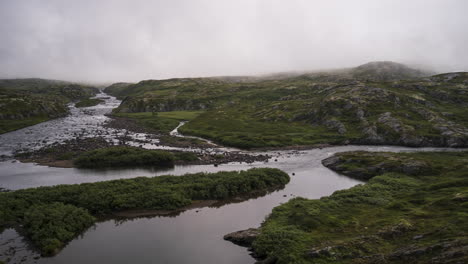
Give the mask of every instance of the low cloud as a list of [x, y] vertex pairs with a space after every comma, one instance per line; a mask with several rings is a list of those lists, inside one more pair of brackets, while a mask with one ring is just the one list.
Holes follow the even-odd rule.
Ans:
[[5, 0], [0, 2], [0, 78], [35, 77], [94, 82], [138, 81], [144, 79], [155, 79], [177, 77], [228, 75], [251, 75], [271, 72], [349, 67], [376, 60], [389, 60], [428, 67], [438, 71], [468, 71], [468, 15], [468, 0], [384, 0], [330, 1], [294, 0], [286, 1], [264, 0], [242, 0], [236, 1], [214, 0], [129, 1], [109, 0], [94, 1], [90, 0], [72, 1], [50, 0]]

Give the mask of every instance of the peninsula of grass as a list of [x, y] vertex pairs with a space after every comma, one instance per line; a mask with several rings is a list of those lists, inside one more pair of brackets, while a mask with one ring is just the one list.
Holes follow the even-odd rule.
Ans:
[[97, 105], [104, 102], [104, 100], [100, 99], [95, 99], [97, 98], [91, 99], [93, 98], [89, 98], [80, 101], [75, 104], [75, 107], [81, 108], [84, 107], [89, 107]]
[[468, 152], [381, 153], [359, 152], [338, 153], [323, 161], [324, 165], [350, 176], [369, 181], [365, 184], [359, 185], [349, 189], [338, 191], [331, 195], [317, 200], [295, 198], [284, 204], [274, 208], [260, 228], [260, 234], [251, 245], [256, 255], [267, 259], [266, 263], [443, 263], [468, 263]]
[[0, 193], [0, 228], [19, 227], [22, 232], [37, 248], [44, 255], [54, 255], [71, 240], [93, 225], [97, 218], [128, 210], [177, 210], [201, 200], [219, 200], [268, 191], [282, 187], [289, 182], [289, 176], [280, 170], [268, 168], [256, 168], [251, 170], [237, 172], [199, 173], [180, 176], [162, 176], [150, 178], [143, 177], [92, 183], [33, 188], [9, 192]]
[[47, 121], [51, 119], [50, 117], [46, 116], [35, 116], [37, 117], [32, 117], [14, 120], [1, 120], [0, 125], [0, 134], [2, 134], [8, 132], [17, 130], [26, 127], [38, 124], [39, 123]]

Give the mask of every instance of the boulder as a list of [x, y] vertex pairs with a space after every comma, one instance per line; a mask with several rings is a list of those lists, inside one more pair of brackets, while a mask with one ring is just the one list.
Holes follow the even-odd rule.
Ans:
[[251, 246], [253, 242], [257, 237], [260, 233], [259, 229], [254, 228], [250, 228], [248, 229], [230, 233], [224, 236], [224, 240], [230, 241], [235, 244], [240, 246], [249, 247]]

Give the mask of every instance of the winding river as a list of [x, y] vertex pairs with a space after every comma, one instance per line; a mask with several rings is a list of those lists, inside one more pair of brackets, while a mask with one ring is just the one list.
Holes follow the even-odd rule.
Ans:
[[[171, 169], [162, 170], [146, 169], [119, 169], [97, 170], [69, 168], [55, 168], [20, 162], [8, 158], [0, 163], [0, 187], [13, 190], [41, 186], [101, 181], [142, 176], [155, 176], [167, 174], [178, 175], [197, 172], [214, 172], [224, 170], [243, 170], [255, 167], [272, 167], [281, 169], [291, 175], [291, 182], [283, 189], [258, 198], [230, 203], [216, 207], [205, 207], [188, 210], [175, 216], [160, 216], [125, 219], [112, 219], [99, 222], [80, 236], [72, 241], [55, 257], [42, 258], [29, 248], [21, 236], [13, 229], [7, 229], [0, 236], [0, 260], [10, 258], [10, 263], [123, 263], [251, 263], [255, 262], [246, 249], [235, 245], [222, 239], [224, 234], [252, 227], [258, 227], [275, 206], [286, 202], [293, 197], [300, 196], [313, 199], [332, 194], [336, 190], [349, 188], [361, 182], [340, 175], [321, 165], [321, 160], [337, 152], [356, 150], [381, 151], [430, 151], [434, 148], [419, 149], [400, 147], [376, 146], [341, 146], [337, 147], [299, 151], [274, 151], [263, 153], [257, 152], [252, 154], [268, 154], [273, 157], [267, 162], [223, 164], [217, 167], [210, 165], [177, 166]], [[103, 93], [96, 96], [105, 99], [105, 103], [91, 107], [78, 109], [70, 105], [71, 112], [69, 116], [53, 120], [12, 132], [0, 135], [0, 155], [10, 155], [19, 149], [34, 149], [78, 136], [83, 137], [104, 136], [107, 140], [117, 142], [120, 136], [127, 135], [134, 139], [146, 139], [146, 135], [106, 128], [102, 125], [109, 119], [105, 116], [121, 102]], [[149, 148], [166, 148], [159, 145], [157, 140], [148, 140], [143, 146]], [[233, 151], [229, 149], [213, 147], [210, 151]], [[142, 144], [136, 141], [132, 144]]]

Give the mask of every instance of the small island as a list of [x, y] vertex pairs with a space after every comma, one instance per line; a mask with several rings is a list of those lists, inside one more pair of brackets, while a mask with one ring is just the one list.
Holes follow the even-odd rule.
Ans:
[[89, 98], [80, 101], [75, 104], [75, 107], [79, 108], [88, 107], [94, 106], [104, 102], [104, 100], [96, 98]]

